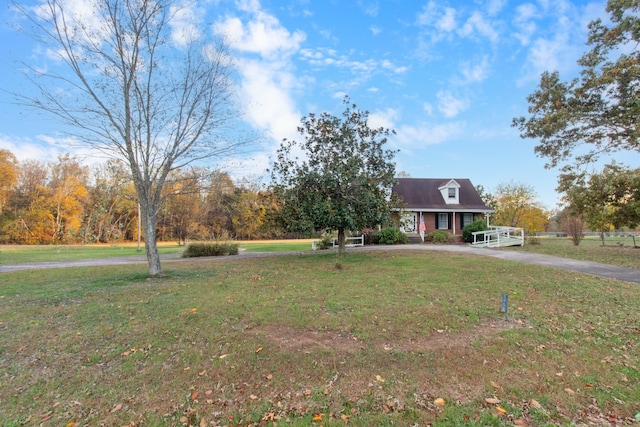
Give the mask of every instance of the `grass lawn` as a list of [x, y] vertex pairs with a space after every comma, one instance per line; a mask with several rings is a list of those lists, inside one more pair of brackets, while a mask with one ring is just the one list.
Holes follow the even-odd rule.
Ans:
[[[83, 259], [137, 256], [145, 257], [144, 244], [139, 252], [136, 243], [127, 242], [127, 243], [108, 245], [0, 245], [0, 265], [10, 265], [41, 262], [66, 261]], [[240, 249], [250, 252], [276, 252], [307, 251], [312, 249], [312, 238], [303, 240], [283, 240], [249, 241], [238, 242]], [[181, 254], [185, 248], [174, 243], [160, 242], [159, 251], [161, 255]]]
[[[326, 253], [252, 259], [230, 258], [220, 262], [193, 260], [164, 264], [166, 278], [149, 279], [144, 265], [43, 270], [3, 273], [0, 288], [0, 419], [4, 426], [32, 425], [59, 426], [102, 425], [110, 426], [327, 425], [449, 425], [540, 426], [640, 422], [640, 287], [634, 284], [484, 257], [421, 251], [349, 252], [337, 270], [335, 254]], [[509, 294], [509, 315], [499, 312], [502, 293]]]
[[[143, 244], [140, 251], [137, 250], [137, 244], [128, 242], [123, 244], [67, 245], [0, 245], [0, 265], [7, 265], [57, 261], [66, 261], [83, 259], [106, 258], [136, 256], [146, 257]], [[184, 246], [180, 246], [174, 243], [159, 243], [159, 251], [161, 255], [175, 254], [180, 253], [184, 250]]]

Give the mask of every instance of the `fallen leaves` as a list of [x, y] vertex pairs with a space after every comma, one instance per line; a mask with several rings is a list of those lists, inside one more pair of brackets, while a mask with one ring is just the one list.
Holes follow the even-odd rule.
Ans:
[[496, 410], [501, 414], [507, 414], [508, 411], [504, 408], [500, 406], [496, 406]]
[[131, 355], [136, 353], [141, 352], [145, 353], [151, 350], [152, 346], [150, 343], [149, 345], [148, 345], [144, 347], [132, 347], [129, 349], [121, 353], [122, 358], [123, 357], [127, 357]]
[[539, 410], [543, 410], [543, 406], [537, 401], [538, 400], [532, 399], [529, 404], [530, 406]]

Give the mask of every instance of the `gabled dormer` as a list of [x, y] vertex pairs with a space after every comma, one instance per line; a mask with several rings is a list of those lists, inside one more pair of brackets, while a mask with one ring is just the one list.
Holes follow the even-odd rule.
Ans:
[[443, 199], [446, 204], [460, 204], [459, 197], [460, 189], [461, 187], [459, 183], [453, 179], [452, 179], [446, 183], [438, 188], [441, 194]]

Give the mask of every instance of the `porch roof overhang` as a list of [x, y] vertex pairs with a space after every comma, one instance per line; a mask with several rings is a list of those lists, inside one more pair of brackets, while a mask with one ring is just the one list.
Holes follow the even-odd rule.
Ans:
[[394, 208], [391, 210], [396, 211], [414, 212], [435, 213], [476, 213], [491, 214], [495, 212], [495, 210], [491, 210], [475, 208], [469, 208], [461, 207], [453, 208], [450, 206], [445, 207], [436, 207], [422, 208], [416, 207]]

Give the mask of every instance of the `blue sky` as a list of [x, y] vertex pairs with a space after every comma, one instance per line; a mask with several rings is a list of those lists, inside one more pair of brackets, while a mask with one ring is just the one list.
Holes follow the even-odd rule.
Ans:
[[[551, 210], [559, 200], [555, 192], [557, 171], [544, 169], [544, 160], [534, 156], [535, 141], [521, 139], [511, 124], [512, 118], [526, 114], [526, 97], [535, 89], [544, 70], [559, 70], [564, 81], [578, 75], [576, 60], [584, 53], [588, 22], [598, 17], [606, 18], [605, 1], [532, 0], [528, 1], [490, 0], [441, 1], [417, 0], [202, 0], [192, 3], [182, 18], [183, 24], [211, 25], [212, 31], [226, 36], [238, 65], [238, 95], [245, 113], [243, 125], [262, 136], [261, 143], [249, 157], [237, 160], [229, 170], [236, 177], [249, 170], [255, 177], [266, 169], [282, 138], [299, 138], [295, 130], [304, 114], [328, 111], [338, 116], [343, 110], [342, 99], [347, 93], [358, 107], [369, 111], [372, 125], [392, 128], [398, 133], [390, 139], [388, 147], [401, 150], [396, 157], [397, 169], [417, 178], [466, 178], [492, 192], [499, 183], [517, 182], [533, 186], [541, 203]], [[54, 137], [59, 124], [11, 103], [11, 97], [3, 91], [0, 95], [0, 149], [9, 149], [20, 159], [52, 160], [65, 149]], [[15, 61], [31, 62], [41, 48], [12, 27], [13, 17], [5, 7], [1, 12], [0, 87], [5, 90], [29, 90], [26, 82], [16, 71]]]

